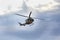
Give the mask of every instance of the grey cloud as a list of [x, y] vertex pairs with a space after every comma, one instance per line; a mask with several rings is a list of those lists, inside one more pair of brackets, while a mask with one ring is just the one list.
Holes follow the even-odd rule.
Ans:
[[59, 3], [60, 3], [60, 0], [54, 0]]
[[[56, 37], [58, 37], [58, 34], [60, 36], [60, 31], [59, 30], [60, 30], [60, 27], [59, 26], [60, 26], [60, 11], [59, 11], [60, 9], [59, 9], [60, 7], [57, 7], [57, 9], [54, 10], [47, 11], [40, 14], [40, 12], [36, 11], [37, 14], [39, 15], [37, 17], [39, 17], [40, 19], [44, 19], [44, 20], [40, 20], [38, 21], [38, 25], [35, 25], [37, 29], [34, 30], [34, 31], [23, 31], [23, 30], [18, 31], [17, 30], [13, 32], [10, 32], [10, 31], [5, 31], [5, 33], [4, 33], [6, 36], [3, 36], [6, 37], [8, 34], [9, 36], [13, 36], [12, 38], [15, 38], [15, 37], [21, 38], [25, 40], [40, 40], [41, 39], [41, 40], [55, 40]], [[1, 20], [0, 20], [0, 25], [2, 25], [7, 27], [13, 27], [14, 26], [14, 27], [19, 24], [17, 22], [25, 21], [21, 19], [26, 19], [18, 16], [11, 14], [10, 15], [5, 15], [5, 16], [3, 16], [2, 17], [0, 16], [0, 18]], [[19, 11], [18, 13], [22, 14], [21, 13], [27, 13], [27, 12], [25, 12], [24, 10]], [[16, 40], [16, 39], [13, 39], [13, 40]], [[20, 40], [20, 39], [17, 39], [17, 40]], [[55, 35], [56, 37], [54, 37]], [[16, 36], [14, 37], [14, 36]], [[17, 26], [18, 27], [18, 26]], [[30, 26], [29, 26], [30, 27]], [[33, 27], [33, 26], [32, 27]], [[7, 29], [8, 30], [8, 29]], [[57, 35], [57, 36], [56, 36]], [[1, 38], [0, 38], [1, 39]]]

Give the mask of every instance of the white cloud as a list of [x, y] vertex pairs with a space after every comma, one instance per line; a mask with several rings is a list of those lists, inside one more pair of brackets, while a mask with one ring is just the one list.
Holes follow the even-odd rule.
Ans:
[[[53, 0], [27, 0], [29, 1], [24, 0], [27, 6], [35, 10], [37, 10], [41, 12], [50, 10], [54, 9], [54, 6], [59, 5], [58, 3]], [[22, 9], [21, 7], [22, 7], [23, 0], [0, 0], [0, 15], [3, 15], [10, 12], [14, 12], [18, 11]]]
[[6, 13], [8, 13], [12, 11], [15, 11], [20, 10], [20, 9], [22, 5], [23, 0], [0, 0], [0, 15], [2, 15]]
[[59, 5], [58, 3], [53, 0], [28, 0], [30, 1], [26, 2], [27, 6], [31, 7], [32, 8], [41, 12], [42, 10], [42, 12], [45, 11], [51, 10], [54, 9], [54, 6]]

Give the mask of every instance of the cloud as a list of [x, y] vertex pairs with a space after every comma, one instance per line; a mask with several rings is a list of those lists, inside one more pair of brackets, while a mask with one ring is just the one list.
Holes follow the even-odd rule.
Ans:
[[[41, 20], [39, 21], [38, 25], [35, 25], [35, 30], [33, 26], [31, 27], [31, 26], [27, 26], [25, 29], [27, 29], [27, 30], [22, 29], [22, 30], [20, 29], [20, 30], [18, 30], [18, 24], [15, 24], [18, 21], [22, 20], [18, 18], [19, 17], [14, 15], [14, 16], [13, 15], [8, 16], [8, 23], [9, 23], [9, 25], [11, 25], [13, 27], [13, 29], [16, 27], [16, 29], [13, 31], [11, 30], [11, 31], [7, 31], [6, 34], [14, 36], [24, 39], [24, 40], [26, 39], [26, 40], [34, 40], [35, 38], [36, 40], [40, 40], [41, 39], [41, 40], [56, 40], [59, 34], [60, 35], [59, 33], [59, 23], [60, 23], [60, 18], [59, 19], [60, 15], [59, 12], [57, 12], [59, 9], [53, 10], [53, 11], [51, 10], [51, 11], [47, 11], [37, 15], [39, 15], [38, 17], [46, 20]], [[27, 27], [31, 28], [30, 30], [29, 29], [27, 29]], [[15, 23], [12, 23], [12, 21]], [[31, 30], [33, 28], [34, 30]], [[14, 25], [14, 27], [12, 25]], [[8, 27], [8, 26], [5, 26]], [[47, 13], [45, 14], [45, 13]], [[16, 18], [14, 19], [14, 18]], [[11, 20], [13, 20], [11, 21]], [[14, 21], [14, 20], [16, 20]], [[23, 18], [24, 19], [24, 18]], [[19, 19], [19, 20], [18, 19]], [[10, 22], [11, 22], [11, 23]], [[12, 23], [12, 24], [11, 23]], [[17, 26], [16, 25], [17, 25]], [[24, 27], [23, 27], [24, 28]], [[27, 31], [28, 30], [28, 31]], [[56, 31], [55, 30], [56, 30]], [[57, 36], [56, 36], [57, 35]]]
[[[35, 10], [37, 10], [41, 12], [42, 10], [42, 12], [45, 11], [53, 9], [53, 6], [59, 5], [53, 0], [44, 0], [46, 1], [40, 0], [35, 0], [37, 1], [33, 0], [27, 0], [29, 1], [23, 0], [25, 1], [22, 0], [0, 0], [0, 15], [8, 14], [9, 12], [13, 12], [17, 11], [22, 10], [22, 6], [24, 2], [25, 2], [26, 5], [31, 8]], [[13, 2], [14, 2], [14, 3], [13, 4]], [[31, 3], [32, 3], [32, 4], [31, 5]], [[39, 5], [40, 5], [40, 6], [39, 7]]]
[[0, 0], [0, 15], [2, 15], [7, 14], [7, 13], [16, 11], [20, 10], [22, 6], [23, 0]]
[[[55, 9], [54, 6], [59, 5], [58, 3], [53, 0], [44, 0], [46, 1], [41, 0], [43, 1], [39, 0], [34, 1], [36, 0], [28, 0], [30, 1], [26, 2], [27, 6], [32, 8], [41, 12], [47, 11]], [[31, 5], [31, 3], [32, 3], [32, 4]]]
[[[40, 12], [38, 10], [34, 10], [33, 14], [31, 15], [34, 16], [36, 14], [38, 15], [34, 17], [39, 17], [40, 19], [44, 19], [44, 20], [37, 20], [35, 19], [35, 22], [34, 22], [35, 24], [31, 26], [22, 26], [23, 27], [19, 26], [18, 22], [24, 22], [24, 21], [26, 18], [25, 18], [15, 15], [15, 12], [13, 13], [12, 11], [11, 14], [5, 15], [4, 16], [0, 16], [0, 28], [2, 28], [0, 30], [4, 30], [2, 32], [0, 31], [0, 33], [2, 33], [0, 34], [1, 36], [0, 36], [0, 39], [5, 40], [6, 39], [6, 40], [9, 40], [10, 39], [10, 40], [59, 40], [60, 39], [60, 34], [59, 34], [60, 33], [59, 30], [60, 30], [60, 27], [59, 27], [60, 26], [59, 24], [60, 24], [60, 18], [59, 17], [60, 17], [60, 11], [59, 11], [60, 10], [60, 6], [59, 5], [54, 6], [54, 8], [57, 8], [53, 10], [45, 11], [44, 12]], [[29, 9], [28, 9], [29, 7], [27, 9], [24, 10], [25, 7], [23, 7], [23, 10], [16, 12], [16, 13], [23, 14], [23, 15], [27, 15], [27, 13], [29, 13]], [[28, 11], [28, 12], [27, 11]], [[36, 13], [35, 13], [36, 12]], [[1, 34], [2, 34], [2, 35]]]
[[60, 0], [54, 0], [59, 3], [60, 3]]

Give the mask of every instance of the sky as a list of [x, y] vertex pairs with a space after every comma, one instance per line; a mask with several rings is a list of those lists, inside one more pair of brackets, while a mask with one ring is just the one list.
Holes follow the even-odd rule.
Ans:
[[[0, 40], [60, 40], [60, 0], [0, 0]], [[17, 23], [19, 22], [24, 23], [26, 18], [19, 16], [18, 16], [14, 14], [19, 14], [27, 16], [29, 15], [30, 11], [32, 11], [32, 13], [31, 17], [34, 18], [34, 21], [31, 25], [21, 26]], [[35, 19], [35, 18], [39, 18], [40, 19]]]

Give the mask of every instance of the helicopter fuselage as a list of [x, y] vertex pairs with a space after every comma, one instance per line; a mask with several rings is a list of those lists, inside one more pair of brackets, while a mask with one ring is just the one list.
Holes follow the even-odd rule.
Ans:
[[34, 19], [30, 17], [27, 19], [26, 18], [26, 23], [24, 24], [29, 24], [33, 23]]

